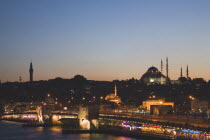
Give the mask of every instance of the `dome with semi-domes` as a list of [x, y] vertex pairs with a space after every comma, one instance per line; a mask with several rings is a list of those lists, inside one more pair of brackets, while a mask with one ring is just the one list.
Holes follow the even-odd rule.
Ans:
[[149, 85], [152, 84], [166, 84], [169, 79], [160, 72], [156, 67], [153, 66], [149, 68], [145, 74], [143, 74], [140, 80], [142, 82]]
[[150, 67], [147, 71], [148, 72], [158, 72], [158, 69], [155, 67], [154, 66]]

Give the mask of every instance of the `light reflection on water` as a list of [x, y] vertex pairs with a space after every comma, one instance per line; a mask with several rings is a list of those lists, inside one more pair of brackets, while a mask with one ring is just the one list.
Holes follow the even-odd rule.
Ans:
[[31, 127], [27, 127], [23, 128], [21, 123], [11, 122], [5, 121], [1, 121], [0, 124], [0, 140], [25, 140], [23, 139], [30, 140], [137, 140], [131, 138], [114, 136], [110, 135], [102, 134], [69, 134], [63, 135], [62, 132], [62, 127], [57, 126], [53, 127], [46, 128], [40, 127], [35, 127], [37, 128]]

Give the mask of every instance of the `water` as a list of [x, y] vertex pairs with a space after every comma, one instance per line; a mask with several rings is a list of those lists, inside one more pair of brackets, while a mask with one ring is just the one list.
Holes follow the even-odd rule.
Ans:
[[[30, 127], [24, 128], [22, 127], [22, 123], [13, 122], [5, 121], [0, 121], [0, 140], [136, 140], [138, 139], [129, 138], [125, 137], [108, 135], [104, 134], [69, 134], [63, 135], [62, 132], [62, 128], [58, 126], [53, 127], [49, 128], [37, 127]], [[139, 139], [137, 140], [141, 140], [143, 139]]]

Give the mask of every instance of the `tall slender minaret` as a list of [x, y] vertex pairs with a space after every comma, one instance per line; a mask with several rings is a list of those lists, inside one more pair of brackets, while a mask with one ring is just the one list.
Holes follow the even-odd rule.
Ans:
[[187, 80], [189, 77], [189, 73], [188, 64], [187, 66], [186, 72]]
[[30, 66], [29, 72], [30, 78], [30, 82], [33, 82], [33, 66], [31, 61]]
[[22, 77], [20, 75], [19, 80], [20, 84], [22, 81]]
[[161, 73], [163, 73], [163, 62], [161, 58]]
[[183, 77], [182, 68], [181, 66], [180, 78], [181, 77], [182, 78]]
[[116, 82], [115, 85], [114, 90], [115, 96], [117, 96], [117, 91]]
[[167, 79], [168, 77], [169, 72], [168, 74], [169, 71], [168, 60], [168, 56], [166, 59], [166, 75]]

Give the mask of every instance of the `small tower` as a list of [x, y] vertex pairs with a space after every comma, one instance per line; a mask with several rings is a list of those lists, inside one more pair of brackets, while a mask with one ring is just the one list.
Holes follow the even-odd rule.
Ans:
[[189, 79], [189, 73], [188, 64], [187, 66], [186, 73], [187, 79]]
[[182, 78], [183, 77], [182, 68], [181, 66], [180, 78], [181, 77]]
[[29, 78], [30, 82], [33, 82], [33, 66], [31, 61], [30, 66], [29, 72], [30, 78], [30, 80]]
[[166, 59], [166, 77], [168, 78], [169, 67], [168, 64], [168, 56]]
[[163, 73], [163, 62], [161, 58], [161, 73]]

